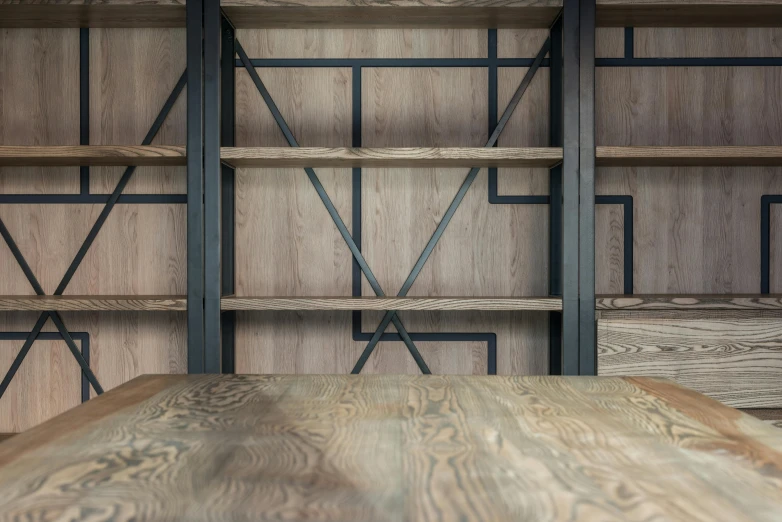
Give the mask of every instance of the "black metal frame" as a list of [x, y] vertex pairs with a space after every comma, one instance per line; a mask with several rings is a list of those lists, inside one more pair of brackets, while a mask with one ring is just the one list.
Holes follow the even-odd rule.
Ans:
[[[589, 375], [596, 373], [594, 251], [594, 216], [596, 204], [621, 204], [624, 210], [624, 293], [633, 293], [633, 201], [631, 196], [594, 196], [594, 67], [782, 66], [782, 58], [635, 58], [633, 28], [625, 28], [624, 58], [594, 58], [595, 0], [565, 0], [561, 17], [551, 26], [549, 39], [535, 58], [498, 58], [496, 29], [489, 29], [487, 58], [405, 59], [249, 59], [235, 38], [235, 29], [219, 8], [219, 0], [189, 0], [187, 7], [187, 68], [170, 95], [142, 144], [150, 144], [185, 84], [189, 85], [187, 104], [188, 194], [121, 194], [136, 169], [129, 166], [111, 194], [91, 194], [89, 167], [80, 167], [79, 194], [24, 194], [0, 195], [0, 204], [49, 204], [104, 203], [104, 208], [54, 293], [61, 296], [116, 203], [146, 204], [175, 203], [188, 205], [188, 372], [234, 372], [234, 312], [220, 312], [220, 298], [234, 292], [234, 170], [219, 161], [219, 146], [234, 146], [235, 104], [235, 68], [246, 68], [291, 146], [299, 146], [257, 74], [255, 67], [351, 67], [353, 74], [353, 146], [361, 147], [361, 73], [363, 67], [482, 67], [488, 69], [490, 146], [495, 146], [500, 133], [538, 67], [550, 67], [550, 145], [564, 148], [564, 162], [550, 170], [550, 195], [498, 195], [496, 168], [488, 169], [488, 200], [490, 204], [549, 204], [550, 223], [550, 295], [563, 296], [563, 313], [550, 312], [550, 373]], [[358, 374], [379, 341], [403, 341], [423, 373], [430, 373], [414, 342], [487, 342], [488, 374], [496, 373], [497, 341], [495, 333], [408, 333], [394, 311], [387, 311], [375, 333], [361, 331], [361, 310], [353, 312], [352, 338], [368, 343], [353, 372]], [[82, 400], [88, 400], [90, 384], [99, 395], [103, 390], [89, 367], [89, 334], [68, 331], [58, 312], [43, 311], [31, 333], [0, 332], [0, 340], [26, 340], [0, 386], [2, 395], [36, 339], [63, 339], [82, 369]], [[360, 296], [362, 272], [377, 295], [385, 295], [361, 254], [361, 168], [353, 169], [353, 231], [347, 230], [312, 168], [305, 170], [353, 254], [353, 296]], [[80, 144], [89, 144], [89, 28], [80, 29]], [[406, 295], [480, 169], [472, 169], [398, 295]], [[782, 195], [763, 195], [761, 202], [761, 293], [770, 293], [770, 205], [782, 203]], [[498, 67], [530, 67], [512, 103], [498, 121]], [[1, 219], [0, 233], [38, 296], [45, 294]], [[59, 331], [54, 333], [40, 331], [50, 317]], [[393, 320], [399, 333], [385, 333], [386, 326]]]
[[[73, 335], [69, 333], [59, 312], [53, 311], [42, 312], [33, 329], [27, 334], [24, 344], [0, 384], [0, 398], [2, 397], [35, 341], [42, 335], [41, 330], [50, 317], [59, 331], [59, 338], [63, 339], [82, 370], [83, 376], [100, 396], [103, 390], [83, 354], [89, 354], [89, 345], [85, 353], [83, 344], [81, 352], [76, 346]], [[135, 172], [136, 167], [128, 167], [123, 174], [112, 192], [105, 200], [105, 205], [70, 264], [53, 295], [62, 295], [73, 277], [114, 207], [118, 202], [123, 191]], [[29, 282], [37, 295], [46, 295], [44, 291], [2, 220], [0, 220], [0, 233]], [[141, 145], [150, 145], [186, 84], [186, 73], [183, 73], [153, 123]], [[80, 96], [81, 108], [80, 120], [81, 126], [80, 141], [89, 140], [88, 123], [90, 117], [83, 114], [88, 110], [88, 95], [82, 92]], [[86, 67], [89, 53], [89, 35], [86, 30], [82, 30], [80, 39], [81, 65]], [[78, 197], [89, 196], [89, 173], [82, 170], [80, 174], [80, 185], [82, 190], [87, 186], [87, 193]], [[80, 75], [82, 81], [81, 88], [87, 90], [89, 76], [82, 71]], [[89, 391], [81, 393], [83, 398], [89, 395]]]
[[770, 212], [770, 208], [772, 204], [782, 204], [782, 195], [763, 195], [761, 198], [761, 288], [760, 290], [761, 294], [770, 294], [770, 229], [771, 225]]
[[[564, 106], [565, 70], [580, 77], [576, 87], [576, 121], [581, 121], [582, 106], [588, 110], [583, 120], [594, 126], [594, 44], [591, 52], [592, 60], [582, 68], [587, 76], [582, 85], [580, 56], [574, 69], [572, 52], [569, 60], [564, 59], [563, 18], [559, 17], [551, 27], [551, 37], [535, 59], [498, 59], [497, 54], [497, 30], [488, 30], [488, 57], [484, 59], [250, 59], [233, 36], [232, 31], [224, 32], [223, 70], [225, 87], [231, 81], [229, 101], [223, 100], [223, 107], [233, 108], [233, 79], [226, 71], [228, 62], [247, 71], [290, 145], [299, 146], [257, 73], [255, 67], [351, 67], [353, 74], [353, 147], [361, 147], [361, 73], [363, 67], [487, 67], [489, 86], [489, 134], [502, 128], [510, 115], [508, 111], [497, 125], [497, 71], [500, 66], [523, 66], [531, 68], [525, 80], [528, 84], [537, 68], [551, 65], [551, 145], [563, 145], [566, 111]], [[592, 198], [593, 204], [578, 204], [581, 189], [594, 194], [594, 131], [591, 132], [592, 145], [582, 152], [581, 141], [590, 138], [587, 125], [577, 133], [574, 149], [577, 159], [571, 170], [571, 190], [575, 183], [577, 190], [566, 197], [562, 182], [563, 164], [551, 169], [550, 195], [497, 195], [497, 169], [489, 169], [489, 202], [493, 204], [550, 204], [551, 226], [550, 295], [562, 295], [564, 262], [561, 255], [570, 255], [577, 283], [583, 273], [592, 273], [592, 303], [594, 303], [594, 246], [591, 247], [591, 268], [579, 265], [579, 252], [583, 247], [577, 239], [586, 231], [594, 242], [594, 204], [622, 204], [624, 208], [625, 230], [625, 293], [633, 293], [633, 205], [631, 196], [598, 196]], [[353, 340], [369, 342], [352, 372], [359, 373], [379, 341], [404, 341], [424, 374], [429, 372], [415, 346], [415, 341], [486, 341], [487, 345], [489, 373], [496, 373], [496, 333], [409, 333], [403, 328], [397, 333], [384, 333], [387, 323], [398, 318], [394, 311], [388, 311], [375, 333], [361, 332], [362, 312], [353, 311]], [[353, 296], [361, 296], [361, 272], [365, 273], [377, 295], [384, 295], [361, 254], [361, 169], [356, 167], [353, 171], [353, 230], [351, 235], [335, 211], [312, 169], [305, 170], [353, 254]], [[473, 168], [399, 295], [404, 295], [416, 277], [478, 171]], [[591, 346], [586, 349], [594, 351], [594, 304], [584, 316], [581, 311], [589, 297], [582, 298], [576, 283], [574, 316], [570, 323], [577, 325], [574, 338], [576, 348], [581, 345], [580, 336], [590, 335], [590, 326], [579, 327], [582, 319], [591, 324]], [[550, 313], [551, 374], [562, 373], [562, 313]], [[228, 340], [223, 336], [223, 361], [233, 361], [233, 314], [223, 313], [223, 327], [229, 331]], [[594, 356], [582, 355], [577, 351], [574, 366], [569, 373], [594, 373]], [[585, 37], [594, 39], [594, 13], [583, 22], [577, 9], [577, 27], [586, 26]], [[223, 120], [223, 144], [233, 143], [233, 133], [225, 130], [235, 122], [232, 114]], [[591, 153], [591, 182], [580, 177], [582, 154], [586, 155], [587, 169]], [[565, 199], [574, 209], [569, 230], [564, 227]], [[570, 240], [574, 232], [576, 237], [575, 252], [565, 253], [562, 243]], [[233, 216], [224, 212], [222, 216], [223, 230], [233, 226]], [[592, 226], [580, 226], [582, 215], [591, 216]], [[570, 44], [578, 50], [582, 44], [580, 36]], [[230, 294], [234, 287], [224, 284], [223, 294]], [[233, 261], [233, 242], [230, 251], [223, 259]], [[240, 58], [229, 58], [230, 51], [236, 51]], [[227, 36], [232, 44], [229, 52], [225, 43]], [[224, 30], [231, 27], [230, 21], [225, 19]], [[582, 91], [591, 100], [581, 101]], [[234, 371], [231, 365], [222, 369], [227, 372]], [[495, 138], [488, 146], [496, 146]], [[551, 58], [544, 58], [548, 50]], [[233, 265], [229, 275], [233, 279]], [[590, 255], [587, 248], [583, 255]], [[632, 36], [632, 28], [626, 31]]]

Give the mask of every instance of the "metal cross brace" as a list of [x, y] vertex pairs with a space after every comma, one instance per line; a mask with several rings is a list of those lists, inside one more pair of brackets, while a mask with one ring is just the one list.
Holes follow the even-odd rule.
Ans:
[[[441, 237], [480, 170], [480, 167], [474, 167], [469, 172], [426, 246], [397, 295], [401, 298], [407, 294]], [[547, 38], [510, 101], [496, 127], [486, 144], [484, 148], [490, 148], [494, 146], [541, 64], [550, 47], [550, 38]], [[397, 311], [391, 310], [386, 312], [380, 324], [370, 340], [351, 373], [359, 373], [370, 356], [388, 325], [396, 317]]]
[[[333, 204], [316, 174], [312, 168], [305, 168], [304, 170], [334, 222], [376, 295], [386, 296], [381, 287]], [[235, 40], [236, 51], [259, 92], [264, 100], [289, 145], [294, 148], [300, 147], [288, 125], [256, 71], [239, 41]], [[427, 374], [431, 373], [410, 336], [398, 317], [394, 315], [393, 322], [408, 349], [422, 373]]]
[[[42, 313], [0, 385], [0, 398], [1, 398], [48, 319], [51, 318], [74, 357], [97, 394], [103, 394], [103, 389], [76, 346], [59, 313], [55, 311], [47, 311]], [[135, 166], [126, 169], [100, 214], [56, 289], [53, 295], [62, 295], [118, 200], [121, 194], [135, 171]], [[141, 144], [150, 145], [186, 84], [186, 70], [178, 81]], [[24, 258], [3, 222], [0, 219], [0, 232], [37, 295], [45, 295], [43, 289]]]

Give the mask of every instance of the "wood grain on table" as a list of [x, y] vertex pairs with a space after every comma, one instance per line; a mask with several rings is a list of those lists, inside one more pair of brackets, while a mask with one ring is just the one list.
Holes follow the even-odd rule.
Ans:
[[782, 513], [782, 430], [668, 381], [642, 378], [419, 376], [150, 376], [142, 377], [0, 445], [0, 520], [372, 520], [592, 520], [772, 521]]

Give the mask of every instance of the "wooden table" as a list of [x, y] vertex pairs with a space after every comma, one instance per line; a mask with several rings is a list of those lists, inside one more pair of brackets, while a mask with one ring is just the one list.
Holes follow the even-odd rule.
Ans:
[[782, 521], [782, 430], [665, 380], [632, 378], [379, 376], [145, 376], [137, 379], [0, 445], [0, 520], [83, 520], [230, 521], [293, 520], [374, 521], [397, 520], [630, 521], [639, 520]]

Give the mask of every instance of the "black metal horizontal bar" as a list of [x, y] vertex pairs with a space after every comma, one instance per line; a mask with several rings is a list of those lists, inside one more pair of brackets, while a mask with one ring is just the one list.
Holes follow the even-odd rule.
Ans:
[[[0, 204], [106, 204], [111, 196], [110, 194], [1, 194], [0, 199]], [[119, 204], [187, 204], [187, 194], [126, 194], [120, 196], [117, 202]]]
[[[250, 62], [253, 67], [264, 68], [284, 68], [288, 67], [313, 68], [362, 67], [379, 67], [402, 68], [429, 67], [488, 67], [491, 62], [491, 58], [316, 58], [312, 59], [306, 58], [286, 58], [281, 59], [251, 59]], [[500, 58], [495, 61], [500, 67], [530, 67], [534, 62], [536, 58]], [[549, 59], [544, 59], [539, 67], [549, 67]], [[240, 59], [236, 59], [234, 65], [238, 68], [244, 67]]]
[[[413, 342], [487, 342], [487, 375], [497, 375], [497, 337], [495, 333], [462, 333], [440, 332], [434, 332], [430, 333], [410, 333], [409, 335]], [[352, 330], [353, 328], [352, 339], [356, 341], [366, 342], [371, 340], [373, 335], [372, 333], [360, 331], [361, 319], [361, 311], [355, 311], [353, 315]], [[379, 342], [398, 342], [403, 341], [402, 337], [397, 333], [383, 333], [380, 338]]]
[[[289, 67], [310, 68], [367, 67], [411, 68], [418, 67], [489, 67], [492, 61], [488, 58], [443, 58], [439, 59], [425, 58], [336, 58], [302, 59], [290, 58], [292, 59], [250, 59], [252, 66], [260, 68], [285, 68]], [[596, 58], [595, 67], [711, 67], [715, 66], [732, 67], [767, 67], [782, 66], [782, 57], [718, 57], [688, 58]], [[535, 58], [499, 58], [495, 60], [498, 67], [530, 67]], [[546, 57], [539, 67], [550, 67], [550, 60]], [[235, 60], [236, 68], [242, 67], [241, 60]]]
[[595, 61], [595, 67], [709, 67], [720, 66], [731, 67], [782, 66], [782, 58], [772, 57], [731, 57], [709, 58], [706, 57], [702, 58], [597, 58]]

